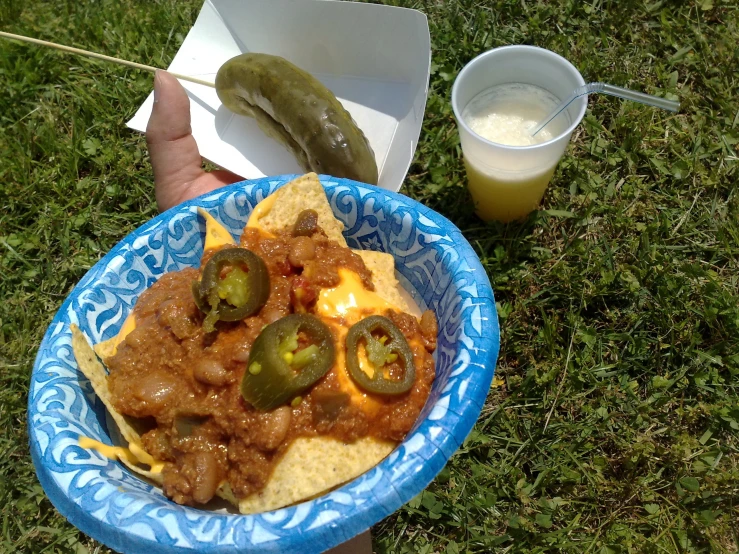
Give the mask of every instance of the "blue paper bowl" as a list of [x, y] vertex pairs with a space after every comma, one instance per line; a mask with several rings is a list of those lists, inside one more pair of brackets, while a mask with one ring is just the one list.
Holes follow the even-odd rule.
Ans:
[[199, 264], [204, 234], [195, 207], [204, 206], [238, 238], [254, 205], [295, 176], [289, 175], [235, 184], [173, 208], [130, 234], [86, 274], [62, 305], [46, 333], [34, 366], [29, 396], [28, 421], [31, 451], [39, 480], [55, 507], [73, 524], [88, 535], [118, 551], [154, 554], [186, 551], [233, 554], [234, 550], [269, 552], [321, 552], [355, 536], [402, 506], [429, 484], [466, 437], [478, 417], [494, 373], [499, 346], [499, 329], [493, 293], [487, 276], [472, 248], [453, 224], [431, 210], [404, 196], [347, 180], [321, 177], [334, 212], [346, 225], [345, 234], [350, 247], [385, 251], [394, 255], [399, 280], [421, 307], [434, 309], [440, 322], [435, 381], [428, 401], [413, 430], [388, 458], [357, 479], [319, 498], [277, 511], [248, 516], [216, 513], [178, 505], [165, 498], [160, 490], [130, 473], [123, 465], [77, 445], [79, 434], [111, 444], [104, 408], [87, 379], [78, 371], [71, 347], [70, 323], [76, 323], [94, 344], [116, 335], [139, 295], [164, 273]]

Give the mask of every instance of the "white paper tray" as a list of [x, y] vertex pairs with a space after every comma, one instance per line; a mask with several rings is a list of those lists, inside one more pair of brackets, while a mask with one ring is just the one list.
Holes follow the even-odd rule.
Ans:
[[[426, 16], [419, 11], [394, 7], [327, 0], [206, 0], [195, 24], [191, 29], [169, 68], [173, 72], [214, 80], [219, 67], [230, 58], [245, 52], [260, 52], [281, 56], [316, 76], [337, 96], [367, 136], [375, 153], [379, 172], [379, 187], [395, 191], [400, 188], [413, 158], [422, 124], [428, 90], [430, 62], [430, 38]], [[213, 88], [181, 81], [190, 96], [193, 135], [204, 158], [247, 179], [302, 172], [291, 154], [279, 144], [264, 135], [252, 119], [233, 114], [222, 106]], [[151, 93], [127, 126], [145, 132], [154, 99]]]

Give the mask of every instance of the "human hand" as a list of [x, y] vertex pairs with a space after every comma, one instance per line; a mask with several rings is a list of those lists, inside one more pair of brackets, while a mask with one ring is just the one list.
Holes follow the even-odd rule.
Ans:
[[203, 162], [191, 130], [189, 99], [185, 90], [176, 78], [164, 71], [156, 71], [154, 82], [154, 105], [146, 130], [146, 138], [154, 173], [156, 201], [160, 211], [164, 211], [184, 201], [243, 179], [237, 175], [225, 170], [205, 172], [202, 167]]

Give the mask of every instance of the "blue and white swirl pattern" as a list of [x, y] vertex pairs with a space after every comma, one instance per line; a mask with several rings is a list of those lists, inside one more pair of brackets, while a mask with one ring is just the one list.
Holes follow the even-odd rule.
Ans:
[[115, 335], [141, 293], [166, 272], [199, 265], [205, 227], [196, 214], [196, 206], [204, 207], [238, 238], [254, 205], [295, 176], [290, 175], [235, 184], [181, 205], [161, 215], [128, 236], [90, 270], [64, 302], [45, 335], [33, 371], [29, 397], [28, 422], [32, 455], [39, 479], [55, 507], [79, 529], [117, 551], [153, 554], [187, 551], [230, 554], [237, 551], [284, 552], [321, 552], [349, 539], [398, 509], [430, 483], [468, 434], [480, 413], [494, 372], [499, 346], [499, 328], [491, 284], [472, 248], [448, 220], [407, 197], [347, 180], [321, 177], [334, 212], [346, 225], [345, 235], [351, 247], [387, 251], [395, 257], [399, 280], [423, 309], [432, 308], [440, 321], [436, 360], [437, 376], [429, 399], [414, 429], [389, 457], [373, 469], [348, 484], [317, 499], [277, 511], [249, 516], [215, 513], [177, 505], [117, 463], [77, 445], [79, 434], [111, 444], [104, 407], [78, 369], [71, 348], [70, 323], [76, 323], [94, 344]]

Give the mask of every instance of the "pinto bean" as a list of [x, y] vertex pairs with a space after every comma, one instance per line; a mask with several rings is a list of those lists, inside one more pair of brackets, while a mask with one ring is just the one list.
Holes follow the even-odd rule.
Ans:
[[315, 258], [315, 246], [313, 240], [307, 236], [300, 236], [293, 238], [290, 242], [290, 248], [288, 256], [288, 260], [293, 267], [303, 267], [306, 262]]
[[238, 349], [234, 355], [234, 360], [239, 362], [244, 363], [248, 362], [250, 354], [250, 349], [247, 345], [243, 345]]
[[286, 406], [282, 406], [272, 411], [266, 413], [261, 417], [264, 434], [260, 440], [262, 446], [267, 450], [273, 450], [279, 447], [289, 431], [292, 413], [291, 407]]
[[215, 360], [206, 358], [197, 362], [193, 369], [193, 375], [195, 379], [207, 385], [222, 386], [228, 383], [229, 379], [229, 374], [228, 372], [221, 363]]
[[147, 413], [149, 415], [155, 415], [163, 409], [167, 407], [171, 399], [177, 394], [178, 382], [176, 378], [163, 371], [154, 371], [142, 377], [133, 388], [133, 395], [139, 403], [139, 411]]
[[221, 481], [222, 473], [217, 457], [212, 452], [198, 452], [191, 455], [190, 463], [194, 466], [194, 481], [192, 484], [192, 497], [194, 501], [201, 504], [205, 504], [212, 499]]

